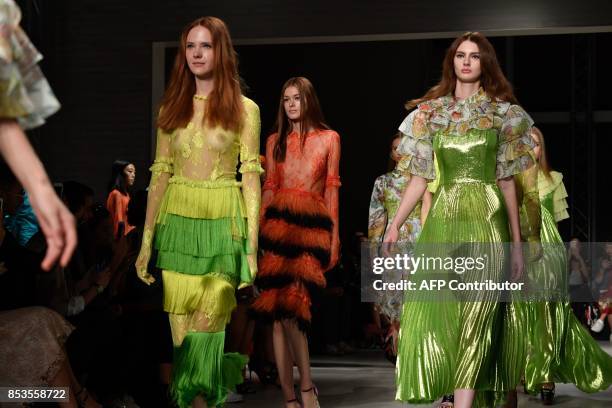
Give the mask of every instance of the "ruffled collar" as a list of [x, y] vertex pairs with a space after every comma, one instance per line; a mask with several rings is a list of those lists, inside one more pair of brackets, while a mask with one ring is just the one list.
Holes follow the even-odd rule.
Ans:
[[464, 134], [471, 129], [476, 129], [485, 130], [494, 127], [501, 126], [501, 119], [510, 107], [510, 103], [489, 97], [481, 86], [477, 92], [462, 100], [458, 100], [451, 94], [445, 96], [437, 99], [425, 102], [419, 105], [419, 110], [423, 111], [429, 114], [429, 124], [432, 131], [438, 131], [444, 129], [448, 129], [450, 133], [460, 134]]
[[466, 98], [461, 100], [456, 98], [453, 94], [451, 97], [457, 104], [475, 104], [477, 105], [483, 102], [490, 101], [490, 97], [486, 93], [482, 87], [479, 87], [478, 90], [471, 95]]

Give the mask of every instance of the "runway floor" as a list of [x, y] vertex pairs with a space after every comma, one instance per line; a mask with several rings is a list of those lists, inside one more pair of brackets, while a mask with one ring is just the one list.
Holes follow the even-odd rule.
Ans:
[[[312, 374], [320, 395], [319, 400], [322, 408], [350, 407], [371, 408], [415, 407], [428, 408], [437, 405], [411, 405], [394, 401], [395, 388], [394, 383], [394, 367], [384, 359], [381, 350], [361, 350], [348, 356], [336, 357], [315, 356], [312, 360]], [[576, 389], [573, 385], [557, 384], [556, 395], [556, 407], [565, 408], [610, 408], [612, 404], [612, 387], [605, 391], [595, 394], [586, 394]], [[273, 386], [268, 386], [264, 388], [258, 388], [255, 394], [245, 395], [245, 402], [226, 404], [230, 408], [263, 408], [284, 407], [280, 389]], [[538, 398], [519, 393], [519, 408], [543, 407]], [[603, 348], [612, 356], [612, 346], [607, 342], [600, 342]], [[294, 374], [297, 379], [297, 369]]]

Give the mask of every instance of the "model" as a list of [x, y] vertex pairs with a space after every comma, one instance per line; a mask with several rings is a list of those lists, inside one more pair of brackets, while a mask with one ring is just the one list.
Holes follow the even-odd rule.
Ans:
[[[257, 268], [256, 261], [260, 191], [259, 136], [260, 126], [259, 109], [254, 102], [241, 95], [235, 55], [226, 25], [217, 17], [204, 17], [194, 21], [183, 30], [171, 78], [162, 101], [159, 117], [156, 155], [149, 188], [146, 219], [142, 247], [136, 264], [138, 275], [148, 285], [155, 280], [147, 271], [153, 243], [158, 251], [157, 266], [163, 270], [164, 308], [169, 314], [175, 351], [171, 391], [179, 406], [215, 406], [223, 403], [229, 388], [242, 381], [241, 370], [247, 358], [236, 353], [224, 354], [225, 327], [236, 304], [235, 287], [252, 283]], [[238, 158], [240, 162], [241, 183], [236, 180]]]
[[315, 387], [312, 383], [307, 339], [305, 333], [311, 320], [311, 290], [325, 286], [324, 272], [336, 264], [339, 256], [338, 207], [340, 136], [326, 125], [314, 88], [307, 78], [297, 77], [287, 80], [282, 89], [277, 118], [277, 132], [268, 138], [266, 149], [266, 178], [262, 200], [263, 212], [260, 241], [263, 252], [259, 265], [260, 272], [255, 283], [262, 292], [253, 305], [254, 310], [263, 316], [274, 321], [273, 336], [275, 357], [287, 407], [299, 407], [293, 386], [293, 360], [299, 368], [302, 403], [305, 408], [318, 407]]
[[[407, 169], [413, 176], [407, 188], [397, 213], [386, 234], [385, 242], [397, 242], [401, 226], [427, 187], [426, 179], [435, 179], [434, 151], [439, 169], [439, 182], [428, 217], [417, 244], [437, 243], [438, 251], [445, 251], [444, 244], [455, 244], [453, 248], [464, 248], [461, 254], [474, 257], [488, 255], [487, 265], [480, 273], [463, 278], [500, 281], [504, 278], [506, 258], [502, 243], [511, 243], [511, 280], [519, 280], [523, 271], [523, 263], [516, 191], [513, 175], [533, 165], [531, 153], [534, 144], [530, 136], [532, 120], [517, 103], [510, 85], [502, 73], [493, 47], [481, 33], [466, 33], [455, 40], [446, 53], [441, 81], [421, 98], [407, 104], [408, 108], [417, 107], [399, 127], [405, 136], [400, 146]], [[414, 403], [432, 402], [446, 394], [454, 394], [455, 406], [462, 408], [471, 407], [477, 390], [495, 390], [489, 375], [497, 354], [494, 341], [500, 329], [496, 323], [504, 311], [494, 293], [465, 293], [462, 299], [450, 297], [440, 302], [431, 300], [417, 301], [407, 295], [401, 320], [397, 369], [397, 399]], [[428, 272], [420, 271], [420, 279], [427, 279]]]

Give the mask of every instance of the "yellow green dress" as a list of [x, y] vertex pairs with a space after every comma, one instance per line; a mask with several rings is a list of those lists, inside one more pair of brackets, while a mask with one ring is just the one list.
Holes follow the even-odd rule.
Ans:
[[[520, 106], [489, 97], [482, 88], [473, 95], [460, 101], [450, 95], [422, 103], [404, 121], [398, 129], [405, 135], [398, 150], [405, 157], [400, 166], [412, 174], [432, 180], [436, 178], [434, 167], [434, 151], [439, 170], [439, 181], [428, 217], [414, 250], [444, 251], [450, 247], [462, 248], [463, 255], [480, 256], [479, 250], [485, 250], [490, 258], [485, 269], [469, 276], [463, 275], [466, 279], [502, 281], [505, 271], [505, 252], [502, 244], [511, 241], [504, 198], [496, 183], [498, 179], [509, 177], [533, 165], [532, 154], [534, 144], [530, 136], [532, 120]], [[413, 403], [430, 403], [459, 388], [474, 389], [481, 391], [494, 390], [493, 373], [501, 351], [498, 340], [503, 330], [504, 303], [484, 292], [473, 298], [459, 298], [447, 292], [443, 301], [424, 300], [407, 291], [401, 319], [397, 365], [397, 388], [396, 399]], [[414, 276], [422, 280], [427, 278], [430, 271], [417, 272]], [[440, 273], [434, 273], [436, 278], [442, 277]]]
[[[582, 391], [591, 393], [607, 389], [612, 383], [612, 358], [597, 343], [574, 315], [567, 298], [567, 262], [565, 246], [558, 231], [556, 223], [569, 217], [567, 211], [566, 192], [562, 179], [562, 174], [552, 171], [548, 177], [540, 170], [538, 174], [538, 187], [541, 224], [539, 235], [543, 251], [542, 257], [535, 261], [527, 263], [526, 271], [530, 286], [535, 289], [532, 294], [536, 298], [526, 304], [526, 328], [529, 339], [524, 357], [518, 360], [526, 362], [524, 370], [526, 391], [533, 393], [539, 391], [542, 383], [551, 382], [573, 383]], [[524, 230], [529, 230], [529, 209], [530, 201], [525, 201], [521, 208], [522, 225], [528, 225]]]
[[[255, 276], [260, 196], [260, 178], [259, 147], [260, 125], [259, 109], [253, 101], [243, 96], [244, 117], [240, 131], [232, 131], [202, 124], [207, 101], [205, 97], [194, 95], [194, 114], [187, 127], [168, 132], [158, 130], [155, 162], [151, 167], [152, 177], [149, 188], [148, 206], [155, 209], [156, 217], [147, 220], [143, 237], [144, 249], [153, 244], [158, 252], [157, 265], [163, 272], [164, 308], [169, 314], [175, 351], [171, 391], [180, 408], [190, 406], [196, 395], [202, 395], [210, 407], [223, 403], [229, 389], [242, 381], [241, 371], [247, 361], [246, 357], [236, 353], [224, 353], [225, 325], [229, 322], [232, 310], [236, 306], [235, 289], [242, 284], [251, 284]], [[236, 177], [238, 164], [242, 178], [239, 182]]]

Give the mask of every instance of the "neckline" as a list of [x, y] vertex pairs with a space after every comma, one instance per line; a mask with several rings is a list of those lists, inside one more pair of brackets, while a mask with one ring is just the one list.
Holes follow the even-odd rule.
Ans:
[[[306, 137], [313, 134], [317, 133], [319, 130], [320, 129], [312, 129], [304, 134], [305, 138]], [[288, 135], [288, 136], [292, 135], [296, 135], [299, 136], [298, 132], [294, 130], [292, 130]]]
[[482, 86], [480, 86], [476, 91], [467, 97], [463, 99], [459, 99], [454, 95], [452, 95], [452, 99], [457, 103], [463, 104], [473, 102], [481, 98], [486, 95]]

